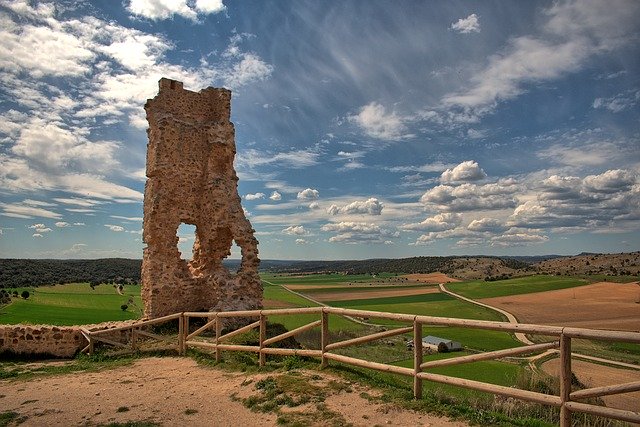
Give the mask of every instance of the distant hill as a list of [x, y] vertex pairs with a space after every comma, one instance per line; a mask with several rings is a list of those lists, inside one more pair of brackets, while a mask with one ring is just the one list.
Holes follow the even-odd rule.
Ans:
[[[306, 273], [310, 274], [334, 272], [346, 274], [361, 274], [389, 272], [403, 274], [442, 272], [453, 277], [466, 280], [496, 280], [535, 273], [570, 275], [640, 275], [640, 252], [615, 254], [582, 254], [570, 257], [554, 255], [522, 257], [457, 256], [435, 257], [416, 257], [396, 259], [344, 260], [336, 261], [309, 261], [261, 260], [260, 271], [287, 273]], [[117, 258], [90, 260], [14, 259], [0, 259], [0, 288], [48, 285], [62, 283], [85, 282], [101, 283], [116, 281], [140, 282], [141, 260]], [[232, 271], [236, 271], [240, 265], [240, 260], [225, 260], [225, 265]]]

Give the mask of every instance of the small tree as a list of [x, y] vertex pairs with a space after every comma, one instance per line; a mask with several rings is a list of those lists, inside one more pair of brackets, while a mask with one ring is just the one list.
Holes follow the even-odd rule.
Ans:
[[122, 304], [120, 307], [122, 311], [126, 311], [128, 309], [128, 305], [126, 304]]
[[30, 295], [29, 291], [26, 290], [22, 291], [21, 296], [24, 300], [28, 299]]

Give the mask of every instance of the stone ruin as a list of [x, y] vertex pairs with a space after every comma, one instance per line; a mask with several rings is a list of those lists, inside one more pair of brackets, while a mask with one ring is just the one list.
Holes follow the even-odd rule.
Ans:
[[[142, 267], [142, 295], [145, 317], [153, 318], [184, 311], [212, 311], [258, 309], [262, 307], [262, 287], [258, 272], [258, 243], [251, 225], [245, 216], [237, 189], [238, 178], [233, 166], [236, 151], [234, 125], [230, 121], [231, 92], [227, 89], [210, 87], [197, 92], [185, 90], [181, 82], [162, 78], [159, 82], [159, 94], [146, 102], [145, 108], [149, 125], [144, 206], [143, 240], [145, 244]], [[178, 242], [177, 230], [181, 223], [194, 225], [196, 229], [192, 261], [183, 260], [177, 246]], [[234, 240], [240, 248], [242, 257], [240, 269], [233, 275], [223, 264], [223, 259], [230, 255]]]

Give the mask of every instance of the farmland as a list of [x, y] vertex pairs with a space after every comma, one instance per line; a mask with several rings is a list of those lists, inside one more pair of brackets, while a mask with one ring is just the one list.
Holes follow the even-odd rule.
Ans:
[[[92, 289], [88, 283], [71, 284], [50, 286], [35, 288], [17, 288], [18, 294], [27, 289], [30, 294], [28, 299], [16, 298], [8, 305], [0, 307], [0, 323], [7, 324], [27, 323], [32, 324], [71, 325], [97, 323], [107, 321], [134, 319], [139, 317], [141, 313], [139, 309], [142, 305], [140, 294], [140, 286], [134, 285], [124, 285], [121, 296], [112, 285], [99, 285]], [[123, 311], [120, 306], [127, 304], [127, 310]], [[133, 299], [134, 304], [128, 304], [129, 299]]]

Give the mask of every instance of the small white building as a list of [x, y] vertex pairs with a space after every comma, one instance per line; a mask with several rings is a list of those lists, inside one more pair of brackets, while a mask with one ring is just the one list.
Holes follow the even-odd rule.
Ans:
[[[444, 338], [428, 335], [430, 336], [423, 337], [422, 344], [423, 350], [430, 352], [438, 352], [441, 345], [445, 346], [447, 350], [445, 351], [460, 351], [463, 349], [461, 343], [456, 341], [451, 340]], [[413, 348], [413, 339], [407, 343], [409, 348]]]

